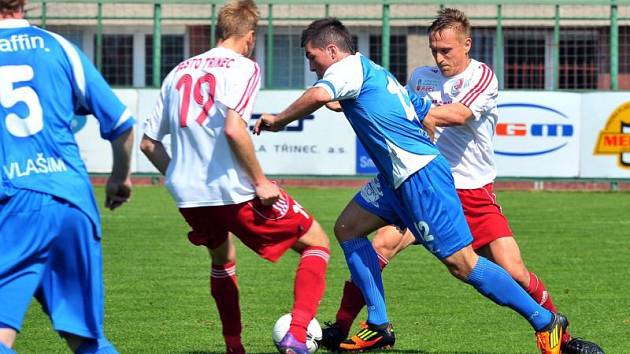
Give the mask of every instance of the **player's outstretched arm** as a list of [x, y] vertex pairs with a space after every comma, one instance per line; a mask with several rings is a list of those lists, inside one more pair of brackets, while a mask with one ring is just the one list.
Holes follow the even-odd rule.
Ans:
[[331, 101], [331, 96], [325, 89], [318, 87], [312, 87], [304, 92], [302, 96], [300, 97], [282, 112], [274, 116], [265, 114], [257, 121], [253, 131], [258, 136], [262, 130], [278, 131], [288, 124], [303, 117], [307, 116], [327, 103]]
[[266, 178], [255, 154], [254, 146], [246, 123], [236, 111], [229, 109], [226, 116], [225, 129], [226, 137], [234, 154], [241, 165], [254, 185], [257, 196], [264, 205], [270, 205], [276, 202], [280, 196], [280, 190], [278, 186]]
[[131, 196], [131, 189], [132, 185], [130, 177], [130, 170], [131, 154], [134, 138], [133, 129], [129, 128], [127, 131], [111, 142], [113, 158], [113, 165], [111, 174], [107, 181], [105, 206], [111, 210], [118, 208], [124, 203], [128, 201]]
[[459, 102], [453, 102], [453, 103], [431, 108], [428, 114], [433, 120], [436, 126], [456, 126], [465, 124], [467, 120], [473, 117], [473, 112], [465, 105]]
[[149, 160], [158, 170], [162, 175], [165, 175], [169, 164], [171, 159], [162, 143], [149, 137], [145, 134], [142, 139], [140, 146], [140, 149]]

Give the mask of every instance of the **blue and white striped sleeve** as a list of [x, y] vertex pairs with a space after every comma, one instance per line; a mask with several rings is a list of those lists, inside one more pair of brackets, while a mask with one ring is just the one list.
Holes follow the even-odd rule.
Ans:
[[407, 85], [405, 87], [415, 111], [420, 121], [423, 121], [432, 105], [432, 101], [428, 95], [420, 96]]
[[323, 78], [317, 81], [313, 86], [324, 88], [330, 95], [332, 100], [337, 101], [347, 99], [352, 99], [358, 97], [363, 83], [363, 70], [361, 61], [359, 55], [351, 55], [332, 65], [325, 71]]

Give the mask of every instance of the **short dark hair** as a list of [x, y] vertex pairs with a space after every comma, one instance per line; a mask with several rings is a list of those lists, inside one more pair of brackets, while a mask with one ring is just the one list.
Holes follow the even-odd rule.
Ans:
[[309, 42], [315, 47], [320, 49], [325, 48], [328, 44], [333, 44], [343, 51], [353, 54], [356, 52], [352, 38], [346, 27], [337, 18], [329, 17], [312, 22], [302, 33], [301, 40], [301, 46], [304, 47]]
[[470, 37], [471, 33], [471, 26], [467, 17], [463, 11], [453, 8], [444, 8], [439, 10], [437, 16], [429, 27], [428, 32], [429, 36], [449, 28], [463, 34], [467, 37]]
[[4, 15], [16, 13], [22, 11], [23, 11], [25, 4], [26, 0], [0, 0], [0, 14]]

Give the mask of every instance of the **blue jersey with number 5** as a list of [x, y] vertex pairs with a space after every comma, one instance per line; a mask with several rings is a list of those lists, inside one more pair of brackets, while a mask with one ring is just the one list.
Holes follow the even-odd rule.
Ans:
[[71, 122], [75, 114], [93, 114], [99, 121], [101, 137], [112, 141], [132, 127], [134, 120], [100, 74], [82, 52], [61, 36], [30, 25], [26, 20], [12, 20], [0, 20], [0, 163], [2, 182], [0, 186], [0, 199], [8, 197], [18, 189], [27, 189], [49, 194], [65, 200], [77, 206], [91, 217], [96, 229], [100, 231], [100, 222], [89, 179], [71, 128]]
[[423, 167], [440, 154], [423, 129], [407, 92], [388, 71], [358, 53], [349, 56], [330, 66], [322, 78], [314, 86], [326, 89], [334, 100], [340, 101], [343, 111], [369, 155], [390, 186], [397, 188], [405, 179]]

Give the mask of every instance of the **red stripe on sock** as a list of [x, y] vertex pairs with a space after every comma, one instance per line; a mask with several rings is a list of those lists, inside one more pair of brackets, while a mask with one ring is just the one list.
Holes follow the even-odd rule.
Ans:
[[210, 282], [211, 294], [215, 301], [220, 317], [222, 325], [222, 331], [225, 341], [227, 347], [234, 348], [240, 346], [240, 336], [242, 331], [239, 298], [239, 293], [236, 275], [236, 270], [235, 263], [231, 262], [224, 265], [219, 265], [213, 264], [211, 269]]
[[530, 280], [528, 288], [526, 290], [527, 292], [535, 301], [548, 310], [554, 313], [558, 312], [552, 300], [550, 295], [542, 282], [534, 273], [530, 272]]
[[294, 286], [294, 305], [292, 311], [292, 320], [289, 330], [298, 341], [305, 342], [306, 338], [306, 330], [309, 323], [315, 316], [325, 288], [325, 276], [330, 252], [328, 248], [322, 247], [308, 247], [303, 252], [296, 274]]

